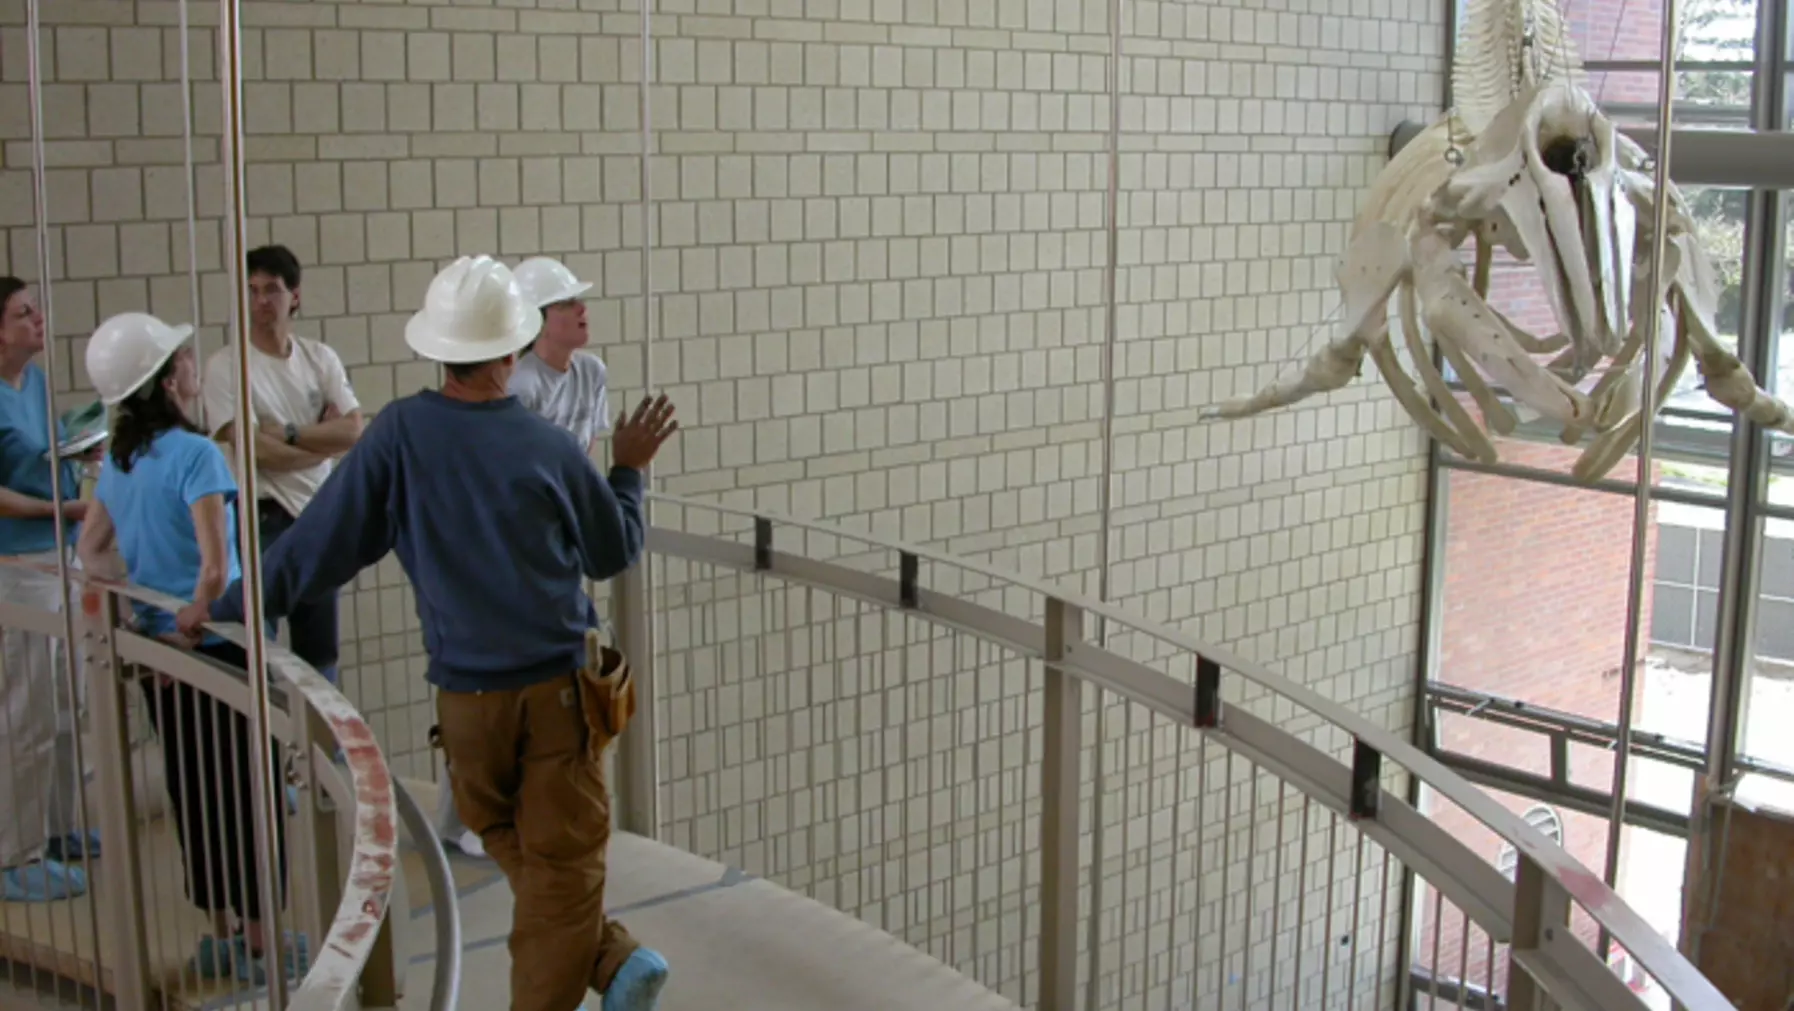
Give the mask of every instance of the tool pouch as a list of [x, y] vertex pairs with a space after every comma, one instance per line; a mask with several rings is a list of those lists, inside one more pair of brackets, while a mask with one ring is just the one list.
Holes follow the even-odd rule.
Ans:
[[622, 734], [635, 713], [636, 699], [630, 666], [621, 651], [602, 645], [598, 630], [590, 629], [586, 636], [587, 661], [578, 674], [579, 697], [588, 731], [588, 747], [591, 760], [598, 761], [611, 741]]

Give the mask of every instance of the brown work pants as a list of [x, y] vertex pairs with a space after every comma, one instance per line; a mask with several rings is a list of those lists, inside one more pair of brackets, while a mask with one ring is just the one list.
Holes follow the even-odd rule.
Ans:
[[499, 865], [513, 889], [511, 1011], [573, 1011], [581, 1006], [588, 989], [602, 992], [638, 945], [623, 927], [604, 915], [603, 901], [611, 807], [599, 757], [610, 736], [581, 698], [592, 691], [590, 682], [571, 674], [517, 690], [466, 693], [441, 691], [438, 700], [439, 729], [458, 815]]

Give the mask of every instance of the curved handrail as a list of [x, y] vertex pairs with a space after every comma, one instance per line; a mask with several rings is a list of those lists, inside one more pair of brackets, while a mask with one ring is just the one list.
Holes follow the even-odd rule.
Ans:
[[432, 896], [436, 950], [430, 1011], [457, 1011], [461, 968], [462, 935], [456, 889], [445, 852], [432, 820], [401, 781], [394, 779], [394, 793], [400, 817], [414, 841], [424, 853], [424, 862]]
[[[356, 803], [350, 862], [341, 900], [323, 942], [315, 948], [308, 973], [291, 995], [289, 1011], [336, 1011], [346, 1005], [372, 952], [392, 898], [393, 876], [397, 871], [397, 822], [403, 812], [395, 796], [395, 781], [368, 722], [335, 686], [280, 644], [267, 643], [267, 664], [327, 723], [343, 756]], [[86, 587], [81, 600], [84, 618], [98, 620], [102, 592], [175, 613], [190, 602], [144, 587], [71, 569], [70, 580]], [[4, 564], [33, 578], [61, 580], [53, 564], [8, 559]], [[247, 631], [241, 624], [206, 624], [208, 630], [240, 646], [246, 643]], [[458, 981], [459, 945], [451, 949]], [[438, 843], [436, 855], [447, 863]], [[137, 636], [148, 644], [157, 641]], [[290, 706], [289, 715], [301, 711]]]
[[[672, 494], [650, 493], [658, 503], [802, 529], [974, 573], [1004, 586], [1027, 590], [1176, 647], [1237, 674], [1323, 718], [1398, 764], [1503, 838], [1589, 913], [1680, 1006], [1696, 1011], [1726, 1011], [1732, 1005], [1692, 964], [1594, 873], [1479, 788], [1409, 742], [1376, 725], [1346, 707], [1255, 662], [1177, 630], [1077, 592], [990, 565], [832, 525]], [[1197, 727], [1189, 687], [1158, 671], [1091, 644], [1068, 643], [1063, 664], [1108, 689], [1151, 705], [1168, 715], [1191, 719], [1191, 727], [1213, 733], [1223, 728]], [[728, 538], [651, 529], [649, 547], [660, 551], [655, 539], [704, 538], [735, 549], [726, 561], [738, 569], [788, 577], [823, 568], [883, 584], [867, 598], [896, 607], [901, 590], [893, 580], [829, 563], [757, 549]], [[1142, 695], [1146, 674], [1173, 685], [1190, 706], [1165, 698], [1165, 686]], [[1029, 635], [1026, 642], [1015, 636], [1012, 644], [1038, 657], [1044, 655], [1044, 635]], [[995, 611], [1008, 623], [1042, 631], [1038, 626]], [[1118, 669], [1127, 670], [1133, 677], [1117, 678]], [[927, 606], [915, 608], [928, 617]]]

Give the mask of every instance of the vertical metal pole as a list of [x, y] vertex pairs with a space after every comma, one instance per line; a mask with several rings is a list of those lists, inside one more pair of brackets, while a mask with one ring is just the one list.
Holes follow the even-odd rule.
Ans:
[[[195, 184], [196, 174], [193, 153], [194, 136], [188, 0], [177, 0], [178, 18], [181, 98], [183, 125], [183, 143], [184, 187], [186, 200], [190, 321], [195, 329], [193, 342], [196, 355], [203, 364], [204, 356], [199, 334], [203, 313], [197, 264], [197, 202]], [[200, 424], [210, 433], [211, 429], [204, 418], [205, 404], [202, 396], [197, 406]]]
[[[1104, 325], [1100, 375], [1102, 386], [1100, 469], [1098, 496], [1099, 519], [1098, 562], [1098, 600], [1108, 603], [1110, 587], [1110, 542], [1112, 531], [1112, 498], [1115, 404], [1115, 365], [1118, 335], [1119, 164], [1121, 99], [1122, 11], [1125, 0], [1109, 0], [1110, 51], [1107, 72], [1109, 108], [1106, 193], [1105, 197], [1106, 259], [1104, 269]], [[1105, 622], [1098, 618], [1096, 642], [1100, 646], [1106, 642]]]
[[[1075, 1011], [1077, 994], [1077, 942], [1080, 820], [1079, 803], [1083, 715], [1081, 682], [1061, 666], [1068, 646], [1081, 640], [1081, 611], [1056, 598], [1046, 601], [1047, 650], [1044, 683], [1041, 783], [1041, 923], [1038, 954], [1040, 977], [1038, 1006], [1041, 1011]], [[1093, 830], [1101, 834], [1100, 823]]]
[[655, 725], [652, 694], [643, 691], [652, 681], [653, 658], [649, 566], [647, 556], [613, 582], [612, 601], [618, 648], [631, 664], [631, 674], [636, 683], [638, 716], [618, 739], [616, 768], [618, 777], [617, 828], [649, 838], [657, 838], [658, 833]]
[[[655, 646], [652, 607], [653, 586], [652, 555], [645, 551], [639, 563], [615, 581], [613, 603], [619, 648], [629, 658], [637, 699], [637, 717], [618, 743], [616, 762], [618, 784], [617, 823], [623, 830], [649, 838], [658, 838], [658, 750], [657, 689], [653, 663]], [[655, 327], [655, 307], [652, 266], [653, 232], [652, 164], [653, 138], [651, 88], [653, 77], [653, 37], [650, 25], [654, 0], [639, 0], [640, 79], [639, 83], [641, 272], [642, 327], [641, 346], [644, 396], [654, 389], [652, 357]], [[644, 474], [643, 525], [652, 527], [652, 466]]]
[[[1569, 915], [1569, 895], [1537, 864], [1522, 853], [1517, 864], [1514, 923], [1508, 963], [1507, 986], [1507, 1011], [1545, 1011], [1552, 1006], [1544, 989], [1520, 964], [1525, 953], [1540, 948], [1551, 939], [1555, 930], [1568, 929]], [[1436, 957], [1433, 968], [1435, 981], [1438, 974]]]
[[[1662, 315], [1653, 301], [1644, 329], [1645, 346], [1640, 397], [1640, 429], [1631, 544], [1619, 706], [1618, 735], [1611, 789], [1610, 829], [1605, 860], [1604, 880], [1612, 887], [1616, 881], [1624, 833], [1624, 812], [1643, 615], [1642, 605], [1647, 549], [1651, 533], [1650, 518], [1659, 342]], [[1663, 0], [1663, 23], [1659, 89], [1658, 142], [1655, 169], [1654, 239], [1649, 260], [1650, 292], [1660, 291], [1666, 255], [1670, 202], [1667, 198], [1672, 147], [1672, 127], [1679, 0]], [[1597, 949], [1601, 958], [1606, 958], [1611, 938], [1603, 928]]]
[[300, 805], [298, 816], [298, 834], [310, 851], [305, 858], [310, 880], [304, 883], [311, 891], [311, 912], [315, 918], [304, 924], [313, 937], [323, 938], [340, 903], [345, 879], [341, 849], [340, 813], [325, 784], [325, 777], [337, 774], [333, 768], [324, 767], [317, 757], [320, 751], [327, 755], [335, 749], [335, 738], [327, 722], [307, 704], [292, 713], [300, 758], [310, 786], [309, 795]]
[[[59, 823], [67, 805], [73, 805], [73, 826], [52, 824], [54, 830], [73, 828], [87, 845], [88, 829], [85, 776], [86, 763], [81, 722], [81, 685], [85, 683], [77, 658], [81, 646], [70, 596], [71, 591], [69, 529], [63, 514], [64, 501], [80, 495], [78, 485], [72, 497], [62, 483], [64, 460], [58, 452], [60, 437], [55, 389], [61, 375], [54, 318], [42, 101], [41, 0], [27, 0], [27, 45], [29, 116], [31, 122], [33, 191], [36, 250], [39, 262], [38, 290], [45, 338], [45, 402], [53, 526], [59, 582], [58, 604], [63, 620], [61, 659], [63, 691], [72, 741], [68, 760], [74, 765], [71, 775], [74, 797], [59, 797], [55, 794], [65, 785], [57, 771], [52, 774], [52, 809]], [[88, 918], [96, 969], [104, 969], [98, 903], [89, 902]], [[55, 643], [51, 643], [51, 676], [53, 689], [57, 674]], [[63, 758], [60, 746], [55, 746], [52, 767]], [[60, 728], [53, 728], [53, 734], [60, 737]]]
[[[1105, 81], [1109, 102], [1105, 204], [1104, 325], [1100, 375], [1102, 385], [1098, 485], [1097, 598], [1106, 604], [1111, 590], [1112, 491], [1114, 463], [1115, 365], [1117, 338], [1120, 122], [1122, 13], [1125, 0], [1110, 0], [1108, 7], [1109, 56]], [[1103, 905], [1105, 763], [1103, 751], [1105, 742], [1104, 692], [1094, 692], [1096, 713], [1093, 748], [1092, 837], [1090, 918], [1087, 924], [1089, 966], [1086, 1001], [1089, 1008], [1098, 1007], [1101, 963], [1100, 922]], [[1094, 639], [1099, 648], [1106, 646], [1107, 621], [1098, 615]]]
[[[100, 829], [107, 848], [116, 857], [107, 862], [104, 901], [110, 926], [103, 939], [109, 953], [113, 997], [121, 1011], [145, 1011], [151, 1004], [150, 957], [145, 919], [153, 903], [145, 903], [142, 863], [134, 856], [140, 852], [135, 786], [132, 775], [127, 693], [130, 680], [122, 669], [116, 650], [119, 604], [115, 594], [99, 590], [97, 616], [88, 616], [86, 640], [94, 741], [97, 749], [96, 782], [100, 797]], [[96, 915], [100, 903], [92, 902]]]
[[288, 1002], [281, 921], [278, 841], [281, 828], [283, 792], [274, 781], [270, 760], [270, 685], [267, 665], [258, 516], [252, 504], [257, 500], [250, 348], [247, 324], [251, 317], [243, 258], [248, 250], [242, 108], [242, 59], [240, 0], [220, 0], [219, 50], [222, 121], [221, 152], [226, 188], [226, 270], [233, 292], [229, 330], [237, 343], [237, 415], [232, 425], [237, 459], [241, 580], [244, 604], [249, 702], [247, 751], [254, 757], [251, 780], [255, 814], [255, 855], [258, 868], [265, 957], [269, 966], [267, 995], [270, 1011], [280, 1011]]

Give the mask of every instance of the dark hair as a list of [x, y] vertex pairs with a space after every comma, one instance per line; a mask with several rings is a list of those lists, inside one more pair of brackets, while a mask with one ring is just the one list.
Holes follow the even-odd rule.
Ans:
[[539, 341], [542, 329], [545, 329], [547, 324], [547, 311], [548, 307], [538, 307], [538, 311], [541, 317], [541, 324], [538, 328], [537, 335], [517, 353], [519, 358], [526, 354], [530, 353]]
[[251, 249], [246, 256], [246, 274], [251, 275], [260, 273], [279, 278], [289, 290], [296, 290], [301, 286], [302, 268], [297, 256], [284, 245], [272, 244]]
[[503, 361], [502, 357], [479, 362], [467, 363], [443, 363], [443, 366], [450, 376], [461, 381], [469, 380], [487, 366]]
[[172, 354], [148, 382], [119, 404], [113, 423], [110, 448], [113, 461], [122, 473], [129, 473], [136, 459], [145, 453], [156, 438], [167, 430], [176, 428], [199, 434], [203, 434], [185, 415], [162, 382], [174, 371], [176, 358]]
[[28, 286], [26, 282], [14, 276], [8, 275], [0, 275], [0, 315], [3, 315], [5, 309], [13, 296], [25, 290]]

